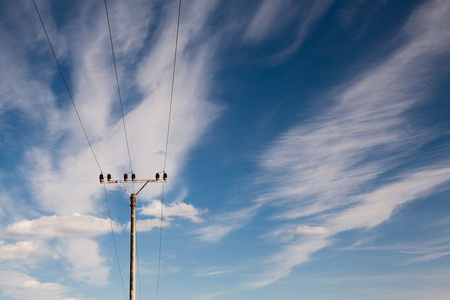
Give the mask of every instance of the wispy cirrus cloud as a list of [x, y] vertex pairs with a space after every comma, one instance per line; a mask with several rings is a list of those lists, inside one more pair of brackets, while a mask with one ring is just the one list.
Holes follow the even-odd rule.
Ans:
[[206, 226], [196, 230], [193, 234], [197, 235], [199, 240], [206, 242], [217, 242], [234, 230], [240, 229], [248, 223], [250, 219], [254, 216], [261, 205], [257, 204], [252, 206], [244, 208], [240, 210], [219, 214], [213, 217], [212, 221]]
[[236, 271], [234, 270], [224, 270], [218, 269], [220, 270], [214, 269], [210, 269], [206, 270], [203, 270], [199, 272], [195, 275], [192, 276], [197, 277], [201, 277], [212, 276], [224, 274], [230, 273]]
[[289, 6], [293, 4], [291, 0], [284, 0], [278, 1], [270, 0], [266, 0], [262, 2], [254, 16], [246, 30], [244, 35], [244, 39], [248, 41], [254, 42], [259, 42], [273, 35], [283, 28], [284, 22], [292, 18], [292, 14], [285, 13], [289, 11]]
[[380, 187], [369, 193], [361, 195], [361, 200], [351, 208], [345, 209], [335, 214], [331, 213], [330, 218], [325, 224], [338, 232], [356, 228], [371, 228], [389, 219], [392, 215], [395, 208], [403, 204], [431, 193], [441, 184], [450, 180], [450, 168], [437, 168], [433, 165], [430, 170], [422, 171], [417, 171], [393, 183]]
[[106, 262], [106, 258], [102, 256], [98, 242], [87, 238], [73, 238], [71, 239], [63, 239], [58, 242], [57, 247], [59, 255], [68, 263], [68, 269], [70, 272], [70, 276], [79, 281], [94, 286], [102, 286], [108, 283], [109, 279], [108, 277], [111, 267]]
[[278, 62], [295, 53], [302, 45], [316, 24], [334, 1], [333, 0], [319, 1], [305, 1], [299, 2], [288, 0], [274, 1], [276, 0], [264, 0], [261, 4], [245, 31], [244, 36], [244, 41], [252, 43], [259, 43], [265, 40], [268, 40], [279, 32], [291, 26], [294, 36], [290, 44], [272, 57]]
[[412, 245], [401, 245], [401, 248], [396, 250], [407, 258], [402, 261], [401, 264], [411, 264], [436, 260], [446, 256], [450, 255], [450, 244], [448, 240], [432, 240], [428, 242], [416, 243]]
[[443, 251], [445, 252], [439, 251], [432, 252], [430, 251], [422, 251], [420, 252], [414, 252], [414, 254], [419, 254], [419, 257], [416, 257], [410, 260], [410, 263], [425, 262], [434, 260], [450, 255], [450, 251]]
[[251, 282], [244, 284], [248, 287], [253, 288], [259, 288], [270, 284], [290, 274], [293, 268], [294, 267], [310, 260], [311, 254], [331, 244], [331, 242], [325, 238], [329, 235], [311, 235], [307, 236], [296, 236], [295, 240], [282, 246], [280, 251], [264, 261], [265, 267], [265, 271], [258, 276]]
[[[443, 183], [450, 180], [449, 162], [444, 160], [426, 165], [406, 166], [409, 158], [417, 156], [417, 148], [431, 140], [439, 137], [440, 132], [422, 132], [414, 128], [404, 113], [428, 97], [429, 89], [422, 81], [433, 74], [432, 62], [444, 57], [450, 47], [449, 43], [450, 33], [443, 29], [450, 25], [446, 15], [450, 9], [450, 5], [444, 1], [433, 1], [418, 8], [401, 32], [410, 39], [376, 67], [364, 72], [351, 82], [337, 91], [333, 105], [316, 118], [305, 122], [283, 134], [261, 158], [261, 167], [270, 173], [270, 178], [261, 177], [270, 187], [259, 202], [275, 206], [278, 212], [273, 214], [272, 219], [290, 221], [292, 228], [279, 231], [273, 233], [283, 238], [282, 249], [267, 260], [267, 268], [260, 278], [252, 283], [256, 288], [267, 285], [289, 274], [294, 267], [309, 260], [311, 255], [331, 243], [328, 237], [336, 233], [357, 228], [372, 228], [389, 219], [397, 207], [433, 192]], [[311, 230], [298, 219], [306, 217], [322, 229], [320, 235], [297, 235]]]

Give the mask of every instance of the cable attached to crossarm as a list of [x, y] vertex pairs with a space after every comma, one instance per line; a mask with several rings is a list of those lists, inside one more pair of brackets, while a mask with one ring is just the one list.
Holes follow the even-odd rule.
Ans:
[[[59, 70], [61, 76], [63, 80], [67, 91], [71, 100], [73, 107], [75, 111], [84, 134], [100, 172], [102, 174], [103, 172], [100, 165], [92, 145], [90, 141], [76, 106], [69, 88], [56, 55], [42, 18], [36, 3], [35, 0], [33, 0], [34, 5], [40, 21], [50, 47]], [[112, 222], [109, 204], [105, 184], [104, 187], [105, 196], [107, 207], [110, 223], [111, 231], [114, 245], [116, 256], [118, 266], [125, 299], [126, 300], [126, 296], [120, 264], [117, 248], [113, 227]]]
[[[177, 53], [179, 32], [181, 12], [181, 6], [182, 2], [183, 1], [179, 0], [178, 16], [177, 21], [177, 27], [175, 48], [174, 57], [172, 79], [170, 100], [168, 121], [166, 141], [165, 153], [163, 170], [166, 171], [166, 167], [168, 151], [169, 138], [170, 132], [171, 118], [173, 99], [174, 87], [176, 67]], [[162, 249], [163, 218], [164, 208], [164, 202], [165, 184], [163, 183], [162, 189], [161, 202], [160, 225], [160, 241], [159, 245], [158, 268], [157, 287], [156, 296], [156, 300], [160, 299], [159, 298], [160, 278], [161, 255]]]
[[67, 91], [71, 100], [72, 104], [78, 118], [80, 124], [84, 133], [86, 139], [88, 143], [97, 165], [102, 174], [102, 170], [91, 143], [89, 139], [86, 131], [74, 101], [66, 80], [63, 73], [60, 65], [54, 50], [48, 34], [46, 29], [42, 18], [36, 3], [35, 0], [33, 0], [34, 5], [40, 20], [42, 26], [49, 44], [55, 60], [64, 83]]
[[127, 133], [125, 120], [123, 107], [121, 94], [118, 75], [117, 67], [114, 48], [112, 34], [111, 30], [109, 17], [107, 5], [107, 1], [105, 0], [104, 1], [106, 14], [109, 33], [111, 47], [114, 65], [116, 80], [118, 93], [120, 104], [122, 116], [123, 124], [124, 131], [129, 161], [131, 174], [133, 171], [131, 156]]

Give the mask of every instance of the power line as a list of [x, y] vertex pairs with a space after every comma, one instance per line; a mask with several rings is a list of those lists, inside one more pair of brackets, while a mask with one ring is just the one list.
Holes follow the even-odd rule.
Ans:
[[[177, 21], [177, 27], [175, 48], [174, 57], [172, 79], [171, 90], [168, 121], [166, 141], [164, 163], [163, 169], [165, 173], [166, 168], [168, 149], [170, 129], [171, 122], [171, 118], [173, 99], [174, 86], [175, 78], [176, 67], [177, 53], [179, 32], [181, 12], [181, 0], [179, 0], [178, 16]], [[157, 289], [156, 295], [156, 299], [159, 299], [160, 275], [162, 244], [163, 222], [164, 202], [165, 184], [163, 183], [161, 199], [160, 227], [160, 241], [159, 245], [158, 266]]]
[[109, 17], [107, 5], [107, 1], [105, 0], [104, 1], [106, 14], [109, 33], [112, 53], [114, 65], [116, 79], [119, 98], [122, 116], [124, 132], [125, 133], [125, 137], [127, 148], [130, 167], [131, 174], [133, 172], [132, 162], [131, 158], [126, 127], [124, 113], [121, 94], [118, 75], [114, 49], [113, 42], [112, 34], [111, 30]]
[[[129, 144], [124, 113], [122, 100], [118, 74], [116, 61], [114, 48], [112, 34], [109, 17], [108, 9], [106, 0], [104, 0], [106, 14], [109, 33], [111, 48], [114, 66], [116, 80], [118, 93], [122, 115], [123, 125], [127, 150], [131, 173], [133, 174], [132, 160], [131, 157]], [[142, 294], [141, 290], [140, 279], [139, 257], [137, 257], [138, 280], [139, 286], [139, 291], [140, 299], [142, 298]], [[136, 233], [136, 248], [138, 248], [137, 239], [137, 230]], [[133, 188], [133, 194], [134, 192], [134, 182], [132, 186]]]
[[165, 171], [166, 167], [168, 148], [170, 129], [171, 121], [171, 117], [173, 98], [174, 89], [175, 75], [176, 68], [177, 52], [178, 45], [179, 29], [180, 24], [181, 8], [181, 0], [179, 0], [179, 7], [178, 14], [177, 27], [176, 40], [174, 57], [173, 70], [172, 78], [171, 91], [169, 110], [168, 122], [167, 131], [166, 141], [165, 152], [164, 164], [163, 171]]
[[83, 131], [92, 153], [99, 169], [101, 173], [102, 171], [99, 162], [96, 156], [91, 143], [89, 139], [86, 131], [75, 104], [67, 83], [54, 50], [48, 34], [43, 21], [41, 15], [37, 6], [35, 0], [33, 0], [33, 2], [40, 20], [42, 26], [46, 36], [52, 52], [60, 73], [65, 85], [67, 91], [71, 100], [72, 104], [77, 116]]
[[121, 268], [119, 260], [118, 252], [116, 242], [115, 236], [113, 228], [111, 216], [109, 203], [107, 195], [106, 186], [107, 185], [103, 184], [104, 188], [105, 197], [107, 205], [108, 213], [110, 221], [110, 224], [113, 241], [115, 250], [116, 257], [121, 280], [123, 290], [125, 299], [127, 299], [126, 294]]
[[[52, 52], [67, 91], [71, 100], [72, 104], [77, 116], [83, 131], [92, 153], [98, 167], [101, 173], [103, 173], [96, 155], [94, 151], [93, 147], [89, 139], [86, 131], [76, 106], [65, 78], [58, 60], [50, 39], [46, 29], [42, 18], [36, 3], [35, 0], [33, 0], [34, 5], [44, 31]], [[125, 298], [126, 300], [126, 296], [125, 291], [119, 259], [116, 242], [112, 224], [110, 209], [105, 184], [104, 186], [105, 198], [106, 200], [109, 217], [111, 230], [118, 266], [121, 279], [122, 286], [124, 291]]]

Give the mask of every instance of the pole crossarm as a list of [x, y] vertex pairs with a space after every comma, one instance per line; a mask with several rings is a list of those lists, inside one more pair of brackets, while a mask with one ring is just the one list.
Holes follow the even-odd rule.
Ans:
[[155, 179], [143, 179], [141, 180], [109, 180], [100, 181], [100, 183], [143, 183], [156, 182], [158, 183], [167, 182], [167, 178], [166, 180], [162, 179], [157, 180]]

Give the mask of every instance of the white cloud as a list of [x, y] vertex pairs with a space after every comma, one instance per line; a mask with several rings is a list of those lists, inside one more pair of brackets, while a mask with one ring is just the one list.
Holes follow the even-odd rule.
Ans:
[[97, 242], [86, 238], [74, 238], [72, 239], [66, 239], [61, 241], [57, 247], [61, 257], [63, 257], [69, 264], [68, 268], [70, 272], [70, 276], [81, 282], [96, 286], [103, 286], [108, 282], [108, 278], [110, 267], [105, 265], [106, 263], [106, 259], [100, 255], [100, 250]]
[[[5, 231], [6, 235], [12, 237], [25, 236], [46, 238], [67, 237], [89, 237], [103, 235], [109, 233], [111, 230], [110, 220], [99, 218], [92, 216], [85, 216], [75, 213], [70, 216], [44, 216], [38, 219], [32, 220], [24, 220], [8, 225]], [[112, 221], [114, 230], [119, 232], [122, 230], [122, 226], [113, 221]]]
[[[197, 223], [204, 222], [199, 216], [206, 211], [195, 208], [192, 204], [188, 204], [183, 202], [174, 202], [167, 205], [164, 205], [163, 210], [163, 214], [165, 219], [170, 221], [174, 217], [180, 217], [188, 219], [193, 222]], [[147, 206], [140, 208], [140, 213], [144, 215], [148, 215], [156, 217], [160, 217], [161, 213], [161, 202], [157, 200], [153, 200]]]
[[[0, 246], [0, 258], [7, 260], [18, 259], [27, 260], [31, 254], [40, 254], [60, 260], [65, 264], [68, 275], [78, 281], [84, 282], [93, 285], [105, 285], [108, 281], [108, 276], [110, 268], [106, 264], [106, 259], [101, 256], [99, 247], [97, 242], [87, 238], [106, 234], [110, 233], [111, 229], [109, 219], [103, 219], [90, 216], [83, 216], [79, 214], [74, 214], [71, 216], [47, 216], [32, 220], [25, 220], [9, 225], [5, 231], [5, 235], [11, 238], [27, 237], [47, 240], [57, 238], [55, 245], [50, 246], [49, 241], [45, 241], [42, 245], [32, 241], [24, 241]], [[33, 280], [25, 282], [22, 288], [31, 289], [48, 289], [58, 287], [55, 285], [39, 285], [38, 281]], [[115, 230], [122, 230], [123, 226], [118, 225], [113, 221]]]
[[38, 250], [38, 244], [32, 241], [22, 241], [12, 244], [6, 244], [0, 243], [0, 260], [24, 260], [28, 259], [28, 256]]
[[331, 232], [331, 230], [325, 227], [320, 226], [316, 226], [300, 225], [302, 226], [298, 226], [295, 230], [296, 233], [309, 234], [330, 234]]
[[62, 299], [69, 288], [59, 284], [60, 283], [45, 282], [41, 282], [26, 274], [13, 270], [0, 271], [0, 286], [2, 286], [2, 294], [7, 297], [10, 296], [16, 299], [30, 299], [43, 300], [47, 299], [52, 300], [57, 300]]
[[[145, 232], [150, 231], [154, 228], [160, 228], [161, 224], [161, 223], [160, 219], [158, 219], [154, 219], [137, 220], [136, 223], [136, 227], [138, 232]], [[162, 224], [163, 228], [164, 227], [170, 226], [170, 223], [166, 221], [163, 221]], [[128, 230], [130, 227], [130, 222], [128, 225]]]
[[24, 289], [43, 290], [64, 290], [65, 288], [59, 284], [55, 283], [42, 283], [36, 280], [26, 280], [28, 281], [24, 281], [20, 286], [19, 284], [19, 288]]

